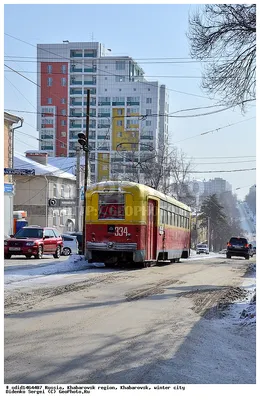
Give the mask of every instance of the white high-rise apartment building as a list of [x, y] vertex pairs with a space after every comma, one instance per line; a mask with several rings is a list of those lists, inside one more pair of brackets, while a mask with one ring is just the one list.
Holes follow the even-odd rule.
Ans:
[[167, 88], [156, 81], [147, 81], [144, 76], [144, 71], [131, 57], [125, 56], [115, 57], [110, 55], [99, 42], [79, 42], [71, 43], [67, 41], [60, 44], [38, 44], [37, 49], [37, 75], [38, 79], [37, 108], [38, 114], [37, 127], [40, 133], [40, 149], [48, 151], [49, 156], [58, 156], [71, 157], [75, 156], [75, 147], [78, 143], [78, 133], [86, 130], [86, 99], [87, 89], [91, 89], [90, 104], [90, 118], [89, 137], [91, 172], [92, 181], [106, 180], [117, 176], [124, 177], [145, 153], [150, 154], [154, 149], [158, 154], [159, 146], [167, 146], [168, 138], [168, 121], [169, 105]]

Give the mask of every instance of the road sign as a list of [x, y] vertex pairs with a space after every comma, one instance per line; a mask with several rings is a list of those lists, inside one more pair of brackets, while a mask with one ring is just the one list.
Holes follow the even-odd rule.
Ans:
[[14, 189], [14, 185], [13, 184], [5, 183], [4, 184], [4, 192], [7, 193], [13, 193]]
[[35, 175], [35, 170], [33, 169], [16, 169], [8, 168], [4, 168], [4, 175]]

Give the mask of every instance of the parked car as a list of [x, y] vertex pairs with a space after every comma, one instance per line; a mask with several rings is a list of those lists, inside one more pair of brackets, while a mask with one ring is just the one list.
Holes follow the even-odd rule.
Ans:
[[62, 234], [63, 244], [62, 256], [63, 255], [68, 256], [72, 254], [78, 254], [78, 241], [76, 236], [68, 235], [66, 234]]
[[83, 239], [83, 233], [81, 232], [67, 232], [63, 234], [74, 236], [78, 237], [77, 238], [78, 244], [78, 254], [82, 254], [83, 245], [82, 247]]
[[256, 254], [256, 242], [251, 242], [250, 245], [251, 243], [250, 254], [252, 257]]
[[196, 249], [196, 254], [202, 254], [200, 253], [209, 254], [209, 248], [207, 244], [197, 244]]
[[21, 228], [15, 235], [10, 235], [10, 238], [4, 240], [4, 259], [10, 259], [12, 255], [25, 255], [26, 258], [30, 258], [33, 256], [37, 259], [41, 259], [43, 255], [48, 254], [52, 254], [54, 258], [59, 258], [62, 252], [63, 247], [63, 243], [62, 238], [60, 234], [55, 228], [49, 227], [43, 227], [35, 225], [32, 225]]
[[248, 243], [247, 239], [242, 237], [231, 237], [231, 238], [227, 244], [227, 247], [226, 258], [230, 258], [233, 256], [240, 256], [246, 258], [244, 259], [249, 259], [249, 258], [251, 254], [252, 245]]

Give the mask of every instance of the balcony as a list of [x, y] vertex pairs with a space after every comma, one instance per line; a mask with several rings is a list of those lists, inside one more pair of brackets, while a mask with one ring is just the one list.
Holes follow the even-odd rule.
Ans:
[[72, 124], [71, 122], [70, 127], [70, 129], [81, 129], [82, 125], [81, 127], [81, 123], [79, 124], [74, 123]]
[[70, 71], [72, 73], [82, 73], [82, 68], [71, 68]]
[[71, 87], [73, 85], [82, 85], [82, 81], [72, 80], [70, 82]]
[[96, 68], [94, 67], [90, 68], [84, 68], [84, 72], [91, 73], [96, 73]]
[[124, 106], [125, 104], [124, 100], [123, 102], [112, 102], [112, 106]]
[[139, 101], [127, 101], [127, 106], [134, 106], [138, 105], [139, 107], [140, 103]]
[[92, 50], [94, 51], [84, 52], [84, 57], [87, 58], [92, 58], [97, 57], [97, 52], [96, 50]]
[[109, 140], [110, 140], [110, 136], [104, 135], [98, 135], [98, 139]]
[[108, 117], [109, 118], [111, 116], [110, 113], [104, 113], [100, 112], [102, 113], [98, 113], [98, 117]]
[[[96, 106], [96, 99], [92, 99], [91, 101], [90, 99], [90, 106]], [[87, 103], [85, 100], [83, 104], [85, 107], [87, 104]]]
[[94, 80], [90, 80], [92, 81], [84, 81], [84, 85], [96, 85], [96, 81]]
[[75, 117], [82, 117], [82, 112], [71, 112], [70, 115], [72, 118]]
[[71, 51], [70, 56], [72, 58], [82, 58], [83, 56], [82, 52], [79, 52]]
[[110, 101], [101, 101], [97, 103], [99, 104], [97, 105], [102, 106], [110, 106], [111, 105]]
[[82, 106], [82, 102], [80, 101], [72, 101], [70, 104], [71, 107]]
[[70, 95], [78, 95], [78, 94], [82, 95], [82, 89], [70, 89]]
[[110, 128], [110, 125], [112, 124], [108, 123], [99, 123], [98, 126], [98, 128]]

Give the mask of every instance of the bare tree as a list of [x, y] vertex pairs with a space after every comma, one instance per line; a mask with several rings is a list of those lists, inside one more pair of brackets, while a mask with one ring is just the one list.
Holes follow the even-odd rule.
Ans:
[[175, 147], [174, 153], [169, 156], [168, 163], [170, 167], [170, 184], [168, 188], [168, 193], [173, 196], [178, 200], [187, 204], [191, 206], [195, 206], [196, 200], [195, 196], [191, 193], [190, 188], [190, 175], [192, 171], [192, 164], [191, 160], [187, 158], [186, 154], [182, 150], [178, 151]]
[[189, 19], [190, 26], [188, 34], [191, 44], [191, 54], [192, 58], [201, 59], [208, 59], [203, 76], [202, 87], [207, 90], [209, 94], [213, 94], [218, 93], [226, 104], [233, 105], [239, 104], [243, 111], [246, 103], [255, 99], [256, 83], [256, 4], [206, 4], [202, 12], [198, 11]]
[[[191, 160], [189, 160], [183, 152], [175, 148], [169, 154], [167, 145], [159, 146], [158, 151], [152, 150], [150, 152], [146, 151], [140, 152], [139, 162], [130, 162], [132, 170], [127, 174], [125, 174], [124, 179], [142, 183], [164, 193], [174, 197], [178, 200], [190, 205], [195, 205], [195, 198], [191, 193], [189, 189], [189, 181], [192, 170]], [[130, 161], [135, 159], [136, 154], [128, 152], [127, 157], [124, 157], [125, 160]]]

